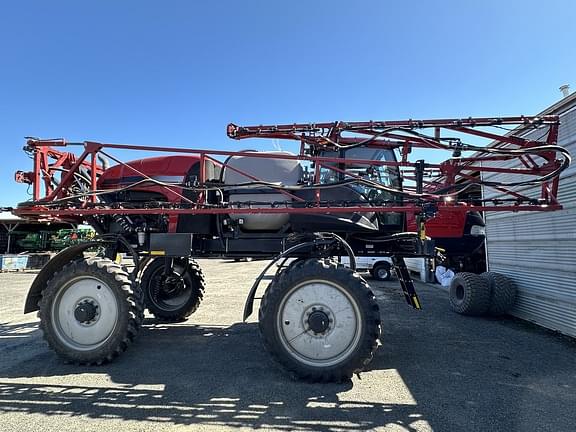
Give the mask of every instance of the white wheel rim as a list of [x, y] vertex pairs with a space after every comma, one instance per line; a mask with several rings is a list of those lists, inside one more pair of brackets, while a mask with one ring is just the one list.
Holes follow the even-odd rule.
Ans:
[[[112, 335], [117, 323], [119, 311], [118, 303], [113, 291], [106, 283], [94, 277], [82, 276], [72, 279], [61, 288], [53, 302], [51, 310], [53, 327], [61, 342], [72, 349], [84, 351], [93, 350], [104, 344]], [[77, 307], [86, 301], [96, 309], [96, 315], [88, 322], [80, 322], [75, 315]]]
[[377, 272], [378, 277], [381, 279], [385, 279], [387, 277], [388, 273], [388, 271], [384, 268], [379, 268]]
[[[290, 354], [299, 361], [307, 365], [319, 367], [328, 367], [340, 363], [354, 351], [358, 344], [362, 331], [362, 322], [360, 310], [356, 302], [346, 290], [331, 281], [321, 280], [310, 280], [297, 285], [288, 292], [279, 305], [277, 327], [281, 343]], [[330, 320], [328, 329], [324, 332], [315, 334], [310, 328], [308, 319], [313, 311], [322, 311]]]

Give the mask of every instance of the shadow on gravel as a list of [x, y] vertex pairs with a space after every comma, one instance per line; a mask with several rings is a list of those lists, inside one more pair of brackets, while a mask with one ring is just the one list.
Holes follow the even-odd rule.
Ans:
[[28, 338], [38, 329], [38, 322], [29, 322], [27, 323], [0, 323], [0, 342], [5, 342], [9, 341], [20, 340]]
[[[294, 431], [365, 431], [388, 425], [404, 430], [415, 430], [426, 422], [435, 430], [558, 430], [571, 430], [576, 419], [576, 344], [510, 319], [487, 319], [463, 317], [449, 312], [443, 292], [429, 287], [421, 292], [425, 310], [418, 312], [407, 309], [397, 291], [383, 285], [375, 289], [382, 310], [383, 344], [369, 368], [376, 374], [396, 370], [417, 404], [385, 403], [387, 389], [372, 389], [369, 397], [378, 400], [364, 402], [351, 382], [340, 384], [308, 384], [292, 380], [273, 365], [261, 345], [256, 323], [242, 323], [224, 327], [185, 324], [157, 324], [147, 320], [137, 344], [113, 363], [100, 367], [80, 367], [62, 364], [49, 349], [13, 367], [0, 369], [0, 413], [18, 412], [65, 416], [84, 416], [96, 419], [123, 419], [182, 425], [210, 425], [234, 427], [273, 428]], [[73, 384], [78, 374], [106, 374], [114, 384], [109, 386], [89, 387]], [[42, 377], [62, 377], [57, 384], [15, 383], [9, 380], [20, 378], [40, 382]]]
[[[0, 372], [0, 413], [14, 412], [41, 413], [45, 415], [74, 416], [82, 415], [96, 419], [122, 419], [188, 425], [198, 424], [234, 427], [271, 427], [293, 431], [370, 430], [378, 426], [396, 424], [411, 430], [409, 424], [424, 418], [417, 406], [339, 400], [338, 394], [352, 389], [352, 382], [337, 384], [309, 384], [292, 380], [273, 365], [262, 348], [256, 323], [238, 324], [228, 327], [175, 324], [153, 324], [147, 320], [138, 343], [114, 363], [100, 367], [81, 367], [63, 364], [49, 351], [6, 371]], [[119, 386], [90, 387], [58, 384], [29, 384], [2, 382], [2, 378], [28, 377], [32, 378], [56, 376], [73, 376], [78, 374], [105, 373]]]
[[0, 384], [0, 397], [2, 401], [2, 412], [41, 413], [45, 415], [74, 416], [82, 415], [95, 419], [116, 419], [157, 422], [178, 425], [192, 425], [196, 424], [232, 427], [271, 428], [293, 431], [372, 430], [378, 426], [393, 425], [403, 426], [403, 430], [416, 430], [409, 425], [422, 417], [415, 406], [356, 402], [339, 402], [329, 391], [344, 391], [346, 387], [323, 386], [322, 392], [305, 391], [313, 389], [300, 389], [298, 394], [281, 394], [275, 397], [260, 397], [248, 388], [243, 391], [226, 391], [227, 396], [221, 396], [219, 391], [213, 392], [205, 388], [190, 390], [194, 393], [183, 396], [171, 391], [134, 389], [129, 387], [125, 389], [55, 385]]

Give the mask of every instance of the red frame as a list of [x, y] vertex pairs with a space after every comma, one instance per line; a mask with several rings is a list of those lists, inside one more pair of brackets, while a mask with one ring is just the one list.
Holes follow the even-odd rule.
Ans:
[[[111, 208], [97, 202], [96, 195], [91, 195], [80, 205], [56, 204], [55, 200], [66, 198], [75, 173], [82, 167], [91, 168], [90, 191], [97, 192], [97, 179], [104, 169], [97, 162], [99, 152], [122, 164], [124, 163], [106, 153], [105, 149], [127, 149], [154, 152], [197, 154], [200, 162], [200, 186], [205, 182], [205, 164], [207, 160], [223, 165], [215, 156], [246, 156], [254, 158], [286, 159], [312, 162], [315, 166], [313, 183], [318, 183], [321, 166], [340, 171], [340, 169], [326, 164], [355, 164], [398, 167], [406, 180], [415, 178], [415, 164], [407, 160], [412, 148], [438, 149], [441, 145], [441, 130], [454, 131], [490, 140], [495, 148], [506, 146], [517, 149], [557, 144], [559, 120], [557, 116], [523, 117], [388, 121], [382, 122], [343, 122], [241, 127], [230, 124], [227, 129], [228, 136], [233, 139], [260, 138], [290, 139], [301, 142], [299, 155], [281, 155], [276, 153], [193, 149], [91, 142], [68, 143], [64, 140], [27, 140], [28, 149], [34, 152], [34, 171], [27, 173], [18, 172], [15, 180], [33, 185], [33, 204], [15, 209], [15, 214], [42, 219], [57, 219], [108, 214], [164, 214], [174, 216], [182, 214], [346, 213], [355, 212], [398, 212], [421, 213], [422, 203], [437, 202], [444, 211], [550, 211], [562, 208], [557, 199], [558, 177], [542, 182], [540, 201], [536, 204], [524, 195], [504, 187], [494, 187], [517, 201], [510, 205], [474, 205], [446, 200], [446, 195], [436, 195], [434, 191], [465, 181], [474, 181], [473, 172], [491, 172], [540, 176], [554, 172], [560, 165], [556, 152], [545, 148], [535, 154], [545, 161], [539, 164], [529, 155], [512, 156], [508, 155], [485, 156], [481, 155], [449, 160], [439, 164], [426, 164], [426, 173], [436, 173], [435, 177], [425, 180], [424, 194], [418, 202], [409, 202], [404, 205], [358, 206], [328, 206], [320, 201], [320, 189], [317, 189], [316, 198], [305, 207], [280, 206], [267, 208], [245, 207], [213, 207], [205, 202], [206, 194], [200, 193], [197, 202], [187, 202], [188, 208], [180, 208], [172, 203], [166, 207], [139, 209]], [[400, 161], [382, 161], [314, 156], [317, 150], [335, 149], [336, 144], [343, 146], [365, 142], [359, 135], [369, 137], [371, 148], [399, 149], [401, 156]], [[521, 133], [523, 128], [543, 126], [548, 129], [545, 140], [531, 141], [512, 134], [502, 135], [473, 128], [506, 125], [518, 126]], [[524, 168], [500, 168], [481, 165], [488, 161], [512, 160], [518, 158]], [[78, 158], [72, 153], [59, 151], [54, 148], [74, 145], [81, 145], [84, 151]], [[53, 177], [60, 168], [68, 170], [57, 187], [52, 187]], [[423, 128], [434, 128], [434, 139], [412, 133]], [[303, 201], [286, 190], [277, 190], [293, 199]], [[254, 180], [259, 179], [247, 173], [239, 172]], [[356, 133], [354, 137], [345, 136], [344, 133]], [[42, 179], [44, 183], [44, 196], [41, 190]]]

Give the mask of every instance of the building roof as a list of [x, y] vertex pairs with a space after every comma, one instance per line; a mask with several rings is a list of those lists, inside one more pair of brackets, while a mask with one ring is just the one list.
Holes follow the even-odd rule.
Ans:
[[[576, 103], [576, 92], [573, 93], [561, 99], [557, 102], [540, 112], [535, 116], [553, 115], [557, 115], [562, 113]], [[527, 127], [523, 125], [520, 125], [506, 134], [506, 136], [519, 135], [519, 132], [526, 129]], [[493, 146], [499, 143], [499, 141], [494, 141], [488, 145], [489, 147]], [[479, 155], [476, 152], [475, 155]]]
[[563, 98], [537, 115], [546, 115], [560, 113], [564, 111], [567, 106], [576, 102], [576, 92], [573, 93]]
[[26, 222], [27, 220], [15, 215], [14, 216], [11, 212], [3, 211], [5, 212], [0, 212], [0, 223], [11, 223]]

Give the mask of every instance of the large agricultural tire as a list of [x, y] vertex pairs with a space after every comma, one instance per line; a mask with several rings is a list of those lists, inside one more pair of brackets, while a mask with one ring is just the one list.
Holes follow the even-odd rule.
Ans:
[[142, 275], [141, 285], [147, 309], [159, 320], [167, 322], [175, 322], [184, 320], [197, 310], [202, 300], [205, 287], [205, 282], [203, 274], [197, 262], [191, 259], [183, 258], [175, 259], [173, 266], [174, 273], [168, 277], [164, 276], [165, 258], [156, 258], [146, 267]]
[[370, 271], [372, 278], [379, 281], [387, 281], [391, 279], [391, 265], [387, 262], [377, 262]]
[[143, 299], [138, 287], [131, 282], [126, 271], [121, 266], [106, 258], [94, 257], [72, 261], [55, 274], [47, 283], [39, 303], [40, 328], [50, 347], [66, 361], [78, 364], [101, 364], [111, 361], [125, 350], [135, 339], [143, 320]]
[[474, 273], [461, 272], [456, 274], [452, 280], [450, 286], [450, 291], [449, 296], [451, 308], [457, 313], [465, 315], [475, 315], [477, 316], [486, 314], [490, 305], [490, 289], [487, 280]]
[[494, 272], [486, 272], [481, 274], [481, 275], [488, 283], [491, 295], [490, 296], [490, 303], [488, 311], [488, 314], [495, 316], [503, 315], [509, 311], [514, 304], [516, 297], [516, 286], [512, 280], [502, 274]]
[[312, 382], [340, 382], [363, 370], [371, 360], [378, 345], [380, 334], [380, 316], [375, 297], [366, 282], [355, 272], [332, 261], [317, 259], [309, 259], [295, 262], [279, 274], [268, 287], [263, 297], [259, 311], [259, 326], [264, 345], [271, 356], [294, 376]]

